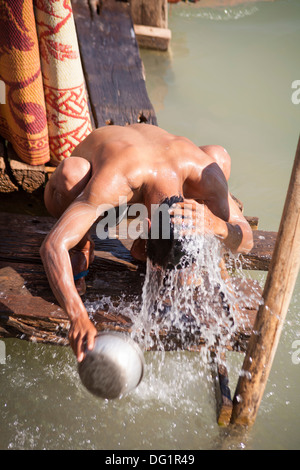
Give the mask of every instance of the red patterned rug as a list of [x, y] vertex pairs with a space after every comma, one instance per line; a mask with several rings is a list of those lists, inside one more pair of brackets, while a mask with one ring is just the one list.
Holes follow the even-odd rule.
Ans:
[[0, 78], [5, 87], [5, 104], [0, 104], [0, 134], [10, 142], [21, 159], [27, 163], [34, 165], [43, 164], [50, 160], [55, 165], [69, 156], [77, 144], [92, 131], [87, 101], [87, 98], [71, 4], [70, 0], [1, 0], [0, 5]]

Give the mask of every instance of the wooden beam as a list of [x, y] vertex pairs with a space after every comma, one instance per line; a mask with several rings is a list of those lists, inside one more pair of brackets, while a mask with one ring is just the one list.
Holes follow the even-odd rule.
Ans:
[[28, 193], [32, 193], [41, 188], [43, 188], [45, 182], [46, 174], [44, 165], [39, 165], [35, 166], [27, 164], [19, 159], [10, 142], [6, 144], [6, 143], [0, 135], [0, 193], [9, 193], [22, 190]]
[[250, 226], [252, 230], [257, 230], [258, 228], [258, 224], [259, 220], [258, 217], [252, 216], [245, 216], [246, 219]]
[[[24, 246], [26, 243], [26, 237], [15, 242], [10, 233], [18, 233], [21, 226], [23, 234], [30, 234], [32, 242], [31, 244], [33, 252], [28, 252], [29, 260], [31, 256], [39, 258], [38, 250], [43, 238], [51, 229], [55, 221], [52, 217], [37, 217], [25, 215], [0, 212], [0, 257], [4, 261], [10, 252], [15, 258], [20, 250], [22, 254], [22, 261], [26, 253]], [[276, 240], [277, 233], [258, 230], [253, 232], [254, 240], [254, 246], [250, 253], [241, 257], [242, 268], [247, 269], [255, 269], [268, 270], [272, 256]], [[126, 239], [119, 241], [118, 239], [114, 240], [102, 240], [101, 242], [95, 237], [96, 246], [100, 249], [103, 247], [103, 252], [115, 246], [114, 251], [118, 253], [117, 247], [123, 246], [127, 254], [127, 259], [134, 261], [130, 256], [129, 252], [131, 241]], [[123, 250], [121, 256], [126, 257]]]
[[28, 193], [32, 193], [40, 188], [43, 188], [45, 181], [45, 165], [30, 165], [20, 160], [13, 148], [10, 142], [7, 146], [7, 154], [9, 163], [10, 171], [14, 180], [19, 188]]
[[157, 0], [153, 1], [145, 0], [131, 0], [130, 4], [131, 10], [131, 14], [134, 25], [134, 29], [139, 47], [150, 49], [165, 51], [168, 50], [171, 38], [171, 32], [168, 28], [168, 9], [167, 0]]
[[254, 330], [249, 343], [242, 368], [242, 372], [236, 388], [231, 423], [241, 425], [251, 426], [255, 421], [272, 365], [282, 329], [299, 270], [300, 262], [300, 136], [299, 138], [293, 168], [272, 260], [266, 281], [263, 293], [264, 302], [259, 309], [254, 326]]
[[254, 245], [252, 250], [246, 255], [241, 256], [241, 261], [243, 269], [256, 270], [268, 271], [271, 261], [276, 241], [277, 236], [277, 232], [258, 230], [253, 230], [253, 239]]
[[72, 4], [82, 62], [93, 116], [96, 127], [115, 124], [124, 125], [142, 122], [156, 125], [157, 121], [154, 110], [147, 94], [142, 65], [131, 19], [129, 3], [112, 0], [107, 0], [98, 4], [91, 1], [73, 0]]
[[[68, 345], [68, 331], [70, 324], [66, 315], [57, 303], [51, 292], [41, 265], [35, 264], [5, 262], [6, 266], [1, 268], [4, 263], [0, 261], [0, 280], [1, 285], [0, 308], [0, 337], [15, 337], [32, 341], [63, 345]], [[87, 293], [84, 299], [90, 303], [99, 301], [102, 292], [103, 296], [110, 297], [116, 306], [128, 290], [128, 286], [133, 287], [131, 295], [135, 292], [139, 279], [140, 283], [140, 289], [139, 294], [141, 294], [143, 277], [137, 271], [135, 276], [129, 276], [126, 267], [121, 276], [117, 276], [116, 266], [111, 263], [102, 263], [102, 272], [106, 266], [105, 277], [105, 286], [101, 286], [101, 278], [97, 278], [98, 294], [90, 288], [89, 279]], [[185, 349], [193, 351], [199, 351], [205, 343], [201, 333], [201, 326], [188, 323], [184, 337], [177, 329], [160, 330], [160, 340], [164, 346], [165, 350]], [[107, 330], [121, 331], [130, 333], [133, 325], [132, 320], [124, 315], [107, 310], [99, 308], [92, 314], [93, 321], [98, 331]], [[238, 328], [225, 347], [229, 350], [245, 351], [251, 332], [257, 309], [250, 310], [244, 309], [244, 317], [237, 318]], [[150, 349], [155, 350], [157, 346], [156, 336], [153, 336], [154, 344]], [[216, 305], [216, 315], [221, 307]], [[207, 328], [207, 325], [203, 323], [203, 327]], [[136, 285], [132, 286], [135, 279]], [[126, 298], [129, 302], [130, 295]]]
[[[8, 247], [13, 243], [10, 251], [15, 257], [19, 250], [23, 253], [22, 258], [24, 255], [24, 244], [26, 244], [26, 237], [17, 241], [12, 240], [11, 233], [18, 233], [21, 226], [24, 234], [30, 234], [33, 241], [32, 246], [36, 245], [34, 249], [34, 254], [30, 252], [28, 256], [39, 257], [38, 249], [46, 233], [50, 231], [56, 220], [51, 217], [39, 217], [18, 214], [11, 214], [0, 211], [0, 258], [4, 259], [9, 251]], [[259, 230], [253, 231], [254, 242], [254, 246], [250, 253], [241, 257], [242, 268], [247, 269], [255, 269], [268, 270], [272, 256], [277, 236], [277, 232], [270, 232]], [[96, 247], [104, 247], [110, 250], [112, 246], [123, 246], [127, 253], [132, 241], [128, 240], [102, 240], [101, 242], [95, 237]], [[128, 255], [127, 256], [134, 262], [133, 258]], [[125, 256], [124, 251], [122, 251], [122, 256]], [[117, 248], [114, 248], [117, 254]], [[124, 247], [125, 243], [126, 249]]]

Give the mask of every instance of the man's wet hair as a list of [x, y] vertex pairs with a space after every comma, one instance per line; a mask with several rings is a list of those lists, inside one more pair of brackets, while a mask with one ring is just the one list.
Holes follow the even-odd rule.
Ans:
[[184, 202], [184, 198], [180, 195], [175, 195], [169, 198], [166, 198], [162, 201], [153, 215], [151, 222], [151, 227], [149, 231], [146, 248], [147, 250], [147, 257], [149, 258], [153, 265], [157, 265], [165, 269], [172, 269], [185, 267], [186, 261], [184, 257], [185, 253], [182, 238], [178, 238], [175, 233], [174, 228], [169, 211], [172, 205], [180, 202]]

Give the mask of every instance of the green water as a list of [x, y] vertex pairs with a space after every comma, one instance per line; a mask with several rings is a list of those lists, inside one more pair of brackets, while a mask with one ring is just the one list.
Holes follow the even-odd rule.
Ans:
[[[227, 148], [232, 160], [231, 192], [243, 201], [246, 215], [258, 216], [260, 229], [277, 230], [279, 225], [300, 129], [300, 106], [292, 103], [292, 82], [300, 79], [299, 51], [300, 37], [300, 2], [296, 0], [280, 0], [273, 2], [260, 2], [213, 10], [200, 8], [198, 4], [175, 4], [169, 10], [169, 26], [173, 34], [170, 53], [143, 51], [142, 58], [145, 66], [148, 92], [157, 113], [159, 125], [174, 133], [185, 135], [200, 145], [219, 144]], [[7, 449], [232, 449], [300, 449], [300, 441], [300, 354], [296, 354], [300, 346], [300, 283], [298, 279], [266, 389], [255, 424], [252, 429], [243, 434], [220, 428], [216, 424], [214, 397], [207, 368], [201, 363], [197, 354], [187, 353], [166, 354], [163, 362], [154, 352], [146, 354], [146, 375], [138, 389], [126, 398], [113, 402], [99, 401], [82, 388], [78, 378], [75, 359], [69, 348], [40, 345], [10, 339], [5, 341], [5, 364], [0, 364], [0, 449]], [[228, 357], [231, 389], [233, 393], [243, 356], [232, 352]], [[264, 282], [264, 273], [252, 273]]]

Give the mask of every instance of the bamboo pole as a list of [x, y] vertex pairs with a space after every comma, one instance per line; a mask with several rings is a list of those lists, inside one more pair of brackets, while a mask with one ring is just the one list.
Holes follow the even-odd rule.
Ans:
[[282, 329], [299, 270], [300, 260], [300, 136], [299, 138], [293, 168], [276, 242], [270, 268], [268, 272], [263, 294], [264, 303], [260, 306], [254, 326], [253, 332], [249, 342], [242, 368], [242, 373], [239, 378], [234, 397], [231, 424], [252, 425], [255, 420], [271, 368]]

